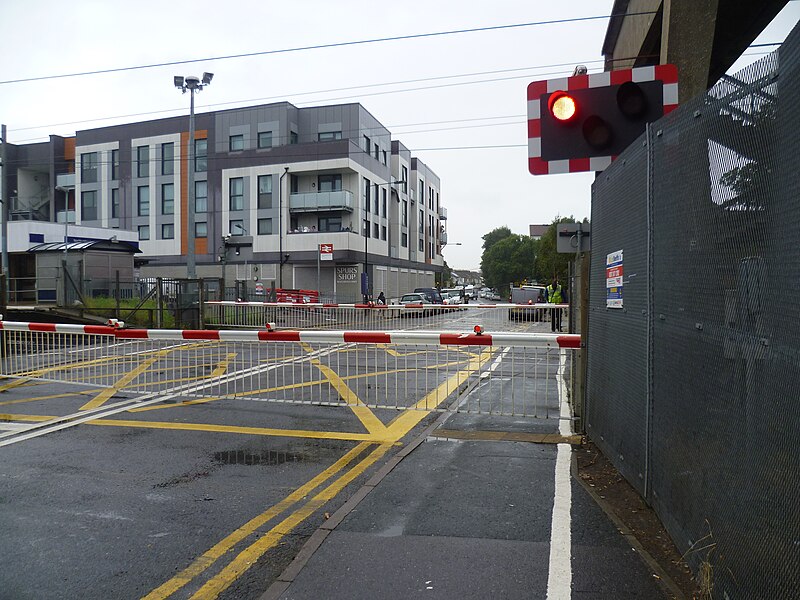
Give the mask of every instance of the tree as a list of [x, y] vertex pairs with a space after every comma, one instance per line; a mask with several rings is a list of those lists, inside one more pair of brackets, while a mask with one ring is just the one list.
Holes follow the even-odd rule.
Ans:
[[483, 241], [483, 249], [484, 253], [495, 244], [503, 239], [514, 235], [508, 227], [504, 226], [495, 229], [482, 236]]
[[436, 273], [435, 277], [435, 281], [436, 287], [440, 289], [452, 287], [452, 270], [449, 266], [446, 261], [443, 261], [443, 269], [441, 273]]
[[497, 290], [506, 290], [513, 283], [519, 283], [532, 277], [535, 263], [537, 242], [528, 236], [512, 234], [492, 244], [488, 249], [484, 251], [481, 264], [484, 284]]

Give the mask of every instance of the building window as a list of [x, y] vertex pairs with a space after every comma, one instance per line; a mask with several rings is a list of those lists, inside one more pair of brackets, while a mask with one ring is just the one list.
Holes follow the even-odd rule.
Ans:
[[368, 220], [364, 220], [364, 223], [362, 233], [365, 237], [370, 237], [370, 221]]
[[172, 175], [174, 172], [174, 143], [170, 142], [161, 144], [161, 175]]
[[379, 216], [380, 212], [379, 195], [379, 185], [376, 183], [374, 187], [374, 198], [373, 209], [375, 216]]
[[298, 142], [298, 136], [297, 132], [291, 130], [290, 135], [290, 144], [297, 144]]
[[207, 171], [207, 139], [195, 139], [195, 172], [203, 172]]
[[174, 224], [170, 223], [164, 223], [161, 227], [161, 239], [174, 239]]
[[111, 188], [111, 218], [119, 218], [119, 207], [120, 209], [119, 198], [120, 192], [119, 188]]
[[403, 193], [407, 194], [408, 186], [408, 170], [406, 166], [402, 166], [401, 171], [402, 175], [401, 176], [403, 189]]
[[257, 223], [258, 233], [260, 235], [270, 235], [273, 233], [272, 228], [272, 218], [260, 218]]
[[370, 212], [370, 203], [371, 183], [369, 179], [363, 178], [364, 207], [366, 212]]
[[424, 252], [424, 242], [422, 238], [421, 238], [418, 240], [419, 242], [418, 246], [419, 252]]
[[208, 227], [206, 222], [195, 222], [195, 238], [208, 238]]
[[385, 187], [381, 191], [381, 216], [385, 218], [387, 217], [387, 191]]
[[318, 221], [319, 225], [319, 232], [337, 232], [342, 230], [341, 225], [341, 217], [320, 217]]
[[401, 204], [401, 225], [407, 228], [408, 222], [408, 200], [403, 200]]
[[232, 211], [244, 210], [244, 179], [240, 177], [229, 179], [229, 209]]
[[260, 149], [271, 148], [273, 145], [272, 135], [272, 131], [263, 131], [258, 133], [258, 148]]
[[171, 183], [167, 184], [162, 184], [161, 189], [161, 213], [164, 215], [169, 215], [174, 214], [174, 184]]
[[420, 208], [419, 213], [419, 221], [418, 225], [419, 229], [419, 233], [424, 233], [424, 210]]
[[429, 204], [429, 209], [433, 211], [434, 205], [434, 189], [429, 187], [429, 198], [428, 196]]
[[318, 175], [318, 190], [321, 192], [342, 191], [342, 174], [329, 174], [327, 175]]
[[81, 155], [81, 183], [96, 183], [98, 179], [97, 177], [98, 157], [96, 152], [91, 153], [86, 153]]
[[386, 226], [382, 226], [381, 229], [381, 240], [387, 241], [387, 228]]
[[387, 152], [388, 151], [384, 150], [382, 152], [382, 164], [386, 166], [387, 164]]
[[375, 239], [379, 239], [380, 229], [379, 224], [374, 222], [373, 227], [373, 236]]
[[81, 193], [81, 219], [84, 221], [92, 221], [97, 220], [97, 191], [86, 191]]
[[258, 177], [258, 209], [268, 209], [272, 208], [272, 184], [273, 180], [272, 175], [264, 175]]
[[149, 177], [149, 146], [139, 146], [137, 149], [137, 176], [141, 178], [142, 177]]
[[327, 141], [338, 140], [342, 139], [342, 131], [336, 131], [334, 132], [322, 132], [318, 134], [318, 141], [322, 142], [323, 141]]
[[229, 138], [229, 149], [231, 152], [242, 151], [244, 150], [244, 134], [238, 134], [236, 135], [231, 135]]
[[208, 213], [208, 208], [207, 200], [208, 192], [208, 188], [207, 181], [195, 181], [195, 213]]
[[137, 189], [137, 196], [138, 216], [149, 216], [149, 210], [150, 206], [149, 201], [149, 186], [139, 186]]
[[290, 175], [290, 192], [291, 194], [295, 194], [299, 192], [299, 177], [296, 175], [291, 174], [293, 175]]
[[150, 230], [149, 225], [142, 225], [138, 227], [139, 240], [150, 240]]
[[229, 220], [229, 233], [233, 235], [245, 235], [244, 222], [242, 219]]
[[111, 180], [119, 180], [119, 150], [111, 150]]
[[421, 206], [424, 206], [425, 199], [424, 196], [424, 182], [420, 180], [419, 185], [419, 196], [418, 200]]
[[401, 246], [407, 248], [408, 246], [408, 237], [407, 233], [403, 232], [402, 234], [401, 232]]
[[374, 153], [373, 155], [376, 160], [379, 160], [379, 154], [380, 150], [378, 145], [376, 142], [374, 145]]
[[371, 141], [369, 137], [365, 135], [363, 136], [364, 144], [364, 149], [367, 155], [368, 153], [369, 155], [372, 146], [371, 145]]

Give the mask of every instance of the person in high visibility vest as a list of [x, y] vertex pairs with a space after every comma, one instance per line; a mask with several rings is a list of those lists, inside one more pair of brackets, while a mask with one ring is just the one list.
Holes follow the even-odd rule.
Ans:
[[[559, 282], [558, 278], [554, 278], [551, 284], [546, 288], [547, 296], [547, 302], [551, 304], [562, 304], [566, 302], [566, 293]], [[562, 331], [562, 308], [551, 308], [551, 332]]]

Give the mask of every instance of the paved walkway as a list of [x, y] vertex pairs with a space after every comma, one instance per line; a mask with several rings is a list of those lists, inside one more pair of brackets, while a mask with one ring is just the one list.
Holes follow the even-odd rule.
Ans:
[[[318, 599], [518, 599], [669, 599], [648, 567], [571, 473], [571, 446], [502, 440], [498, 438], [525, 439], [526, 432], [554, 432], [558, 419], [533, 423], [457, 414], [437, 422], [382, 469], [368, 483], [320, 528], [261, 600]], [[440, 437], [445, 429], [463, 439]]]

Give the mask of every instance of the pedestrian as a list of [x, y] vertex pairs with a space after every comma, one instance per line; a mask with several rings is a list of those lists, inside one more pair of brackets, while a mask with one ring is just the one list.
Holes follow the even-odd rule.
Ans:
[[[566, 302], [566, 292], [562, 287], [557, 277], [554, 277], [551, 284], [546, 288], [547, 298], [547, 302], [550, 304], [562, 304]], [[551, 310], [551, 332], [562, 332], [562, 309], [553, 307]]]
[[380, 305], [386, 305], [386, 299], [383, 291], [381, 291], [377, 299], [377, 303]]

